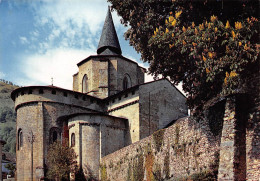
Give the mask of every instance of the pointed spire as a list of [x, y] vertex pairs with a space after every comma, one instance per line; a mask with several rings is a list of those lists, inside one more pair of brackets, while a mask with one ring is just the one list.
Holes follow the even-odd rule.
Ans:
[[116, 32], [113, 21], [112, 16], [110, 11], [110, 7], [108, 7], [108, 10], [106, 18], [104, 24], [101, 36], [98, 47], [97, 52], [97, 54], [102, 55], [121, 55], [121, 50], [120, 46]]

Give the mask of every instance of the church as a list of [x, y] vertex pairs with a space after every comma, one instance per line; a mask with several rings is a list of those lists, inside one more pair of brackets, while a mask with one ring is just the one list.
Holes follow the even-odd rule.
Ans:
[[31, 86], [18, 88], [12, 92], [11, 96], [15, 104], [15, 109], [17, 113], [17, 142], [16, 146], [17, 174], [17, 180], [38, 180], [46, 177], [46, 170], [48, 165], [46, 156], [50, 145], [56, 141], [69, 140], [69, 144], [75, 151], [77, 155], [77, 163], [86, 175], [90, 169], [96, 179], [100, 179], [99, 169], [100, 159], [124, 147], [134, 143], [150, 135], [156, 131], [166, 127], [177, 119], [187, 116], [188, 110], [185, 97], [167, 78], [145, 83], [144, 81], [145, 69], [133, 61], [123, 56], [116, 32], [113, 22], [110, 10], [108, 10], [98, 46], [96, 55], [91, 55], [78, 63], [78, 72], [73, 75], [73, 90], [69, 90], [54, 86]]

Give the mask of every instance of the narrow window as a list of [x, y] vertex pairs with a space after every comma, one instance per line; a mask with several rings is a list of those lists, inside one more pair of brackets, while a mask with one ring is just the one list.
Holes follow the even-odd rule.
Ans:
[[58, 136], [57, 131], [53, 131], [52, 136], [52, 142], [54, 143], [57, 139]]
[[29, 88], [28, 94], [32, 94], [32, 90], [30, 89]]
[[87, 93], [88, 91], [88, 78], [86, 74], [85, 74], [82, 80], [82, 93]]
[[56, 90], [52, 90], [52, 94], [56, 94]]
[[20, 150], [20, 149], [23, 145], [23, 133], [21, 129], [19, 129], [18, 134], [18, 150]]
[[129, 75], [127, 74], [125, 74], [123, 81], [123, 90], [127, 89], [131, 87], [131, 80]]
[[73, 132], [71, 135], [71, 147], [74, 147], [75, 145], [75, 134]]
[[123, 82], [123, 90], [127, 89], [128, 87], [128, 81], [126, 77], [124, 77]]
[[65, 92], [63, 93], [64, 97], [67, 97], [67, 93]]
[[49, 143], [51, 144], [55, 142], [56, 141], [60, 140], [61, 133], [60, 132], [59, 128], [55, 127], [52, 127], [49, 132]]
[[76, 93], [74, 97], [77, 99], [78, 99], [78, 95]]

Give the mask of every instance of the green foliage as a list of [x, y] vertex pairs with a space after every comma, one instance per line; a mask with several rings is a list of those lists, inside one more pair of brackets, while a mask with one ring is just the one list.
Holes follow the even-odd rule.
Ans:
[[77, 157], [77, 156], [74, 151], [71, 147], [65, 146], [66, 144], [63, 145], [59, 142], [54, 142], [54, 143], [50, 145], [47, 156], [48, 169], [47, 176], [50, 179], [58, 179], [56, 180], [68, 179], [70, 171], [71, 172], [75, 172], [76, 165], [77, 165], [75, 160]]
[[[259, 41], [259, 24], [258, 20], [252, 17], [258, 17], [258, 10], [259, 2], [255, 0], [233, 1], [220, 1], [216, 0], [210, 1], [205, 0], [199, 1], [165, 0], [146, 0], [142, 1], [128, 0], [124, 1], [116, 0], [109, 0], [122, 18], [122, 23], [126, 25], [130, 24], [130, 29], [125, 33], [125, 37], [129, 40], [136, 50], [142, 54], [142, 59], [150, 64], [149, 72], [156, 76], [161, 74], [165, 77], [169, 77], [175, 84], [182, 82], [184, 91], [188, 93], [187, 98], [188, 105], [191, 109], [195, 109], [197, 113], [201, 113], [204, 104], [211, 99], [217, 96], [224, 96], [239, 92], [251, 91], [255, 91], [259, 85], [251, 85], [250, 82], [259, 73], [259, 52], [256, 45]], [[232, 26], [226, 26], [227, 20]]]
[[10, 97], [11, 91], [19, 87], [14, 85], [13, 84], [12, 82], [1, 79], [0, 80], [0, 139], [2, 139], [7, 142], [4, 146], [3, 151], [13, 153], [17, 152], [16, 151], [16, 123], [15, 125], [16, 119], [16, 113], [14, 109], [14, 104]]
[[142, 152], [140, 153], [134, 158], [133, 163], [133, 177], [134, 181], [142, 181], [144, 177], [144, 156]]
[[164, 160], [164, 164], [163, 171], [165, 175], [165, 177], [167, 180], [170, 176], [170, 157], [169, 152], [167, 152], [165, 157]]
[[180, 130], [179, 125], [176, 125], [175, 128], [175, 135], [176, 133], [175, 138], [175, 144], [177, 145], [179, 142], [179, 132]]
[[15, 174], [16, 167], [13, 163], [9, 163], [5, 165], [5, 168], [9, 170], [10, 170], [8, 174], [12, 176], [12, 178]]
[[101, 181], [107, 181], [107, 174], [106, 165], [104, 164], [103, 166], [101, 163], [100, 167], [101, 171]]
[[6, 106], [4, 107], [0, 107], [0, 123], [11, 122], [16, 122], [16, 113], [14, 109], [15, 108], [11, 108]]
[[6, 143], [3, 148], [3, 151], [13, 153], [17, 152], [16, 151], [16, 126], [14, 122], [8, 122], [6, 123], [0, 123], [0, 138], [5, 141], [6, 141]]
[[162, 130], [159, 130], [154, 133], [153, 134], [153, 138], [156, 148], [157, 152], [159, 152], [161, 148], [161, 147], [163, 144], [163, 139], [165, 130], [164, 129], [160, 129]]
[[159, 164], [155, 164], [155, 166], [153, 172], [153, 179], [151, 180], [156, 181], [162, 181], [163, 180], [161, 172], [161, 169]]

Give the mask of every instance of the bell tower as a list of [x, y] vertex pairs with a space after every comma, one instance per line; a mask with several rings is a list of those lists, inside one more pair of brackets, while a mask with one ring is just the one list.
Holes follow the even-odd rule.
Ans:
[[105, 98], [112, 95], [117, 93], [123, 90], [144, 82], [144, 68], [142, 68], [135, 62], [123, 56], [115, 28], [110, 10], [108, 7], [108, 10], [97, 49], [97, 55], [92, 55], [83, 60], [77, 64], [79, 68], [79, 72], [73, 75], [73, 90], [76, 91], [100, 98]]

